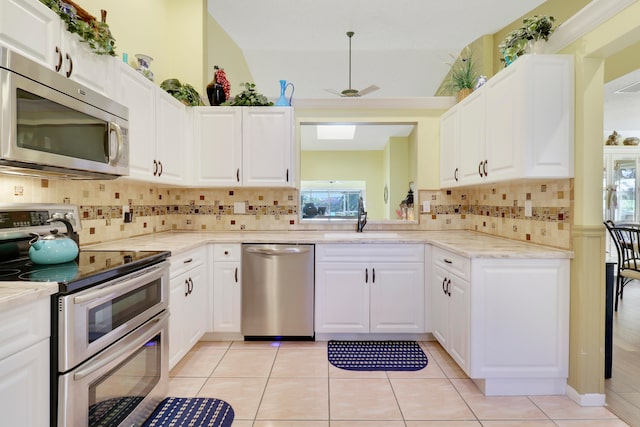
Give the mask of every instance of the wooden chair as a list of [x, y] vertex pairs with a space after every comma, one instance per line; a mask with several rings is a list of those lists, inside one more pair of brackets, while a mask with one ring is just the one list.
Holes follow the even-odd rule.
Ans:
[[609, 232], [616, 247], [618, 259], [617, 266], [617, 273], [615, 291], [615, 297], [614, 310], [617, 311], [618, 307], [618, 300], [623, 298], [623, 291], [625, 286], [633, 280], [640, 280], [640, 224], [631, 223], [619, 224], [614, 224], [611, 220], [603, 222]]

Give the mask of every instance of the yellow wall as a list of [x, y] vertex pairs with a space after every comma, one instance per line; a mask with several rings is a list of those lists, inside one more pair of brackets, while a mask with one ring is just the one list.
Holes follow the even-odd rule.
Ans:
[[231, 86], [231, 94], [234, 95], [240, 92], [240, 84], [244, 82], [252, 82], [253, 78], [242, 52], [237, 45], [211, 16], [207, 14], [207, 36], [206, 65], [208, 81], [212, 79], [215, 64], [224, 69], [228, 80]]
[[366, 181], [366, 207], [369, 219], [384, 219], [384, 202], [383, 198], [384, 176], [381, 172], [384, 168], [384, 152], [380, 150], [370, 150], [368, 151], [302, 151], [301, 156], [301, 164], [306, 165], [301, 171], [301, 180], [347, 180]]

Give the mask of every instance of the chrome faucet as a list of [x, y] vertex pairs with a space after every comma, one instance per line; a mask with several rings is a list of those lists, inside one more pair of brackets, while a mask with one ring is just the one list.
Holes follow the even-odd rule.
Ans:
[[357, 226], [356, 231], [359, 232], [363, 232], [364, 226], [366, 225], [367, 219], [367, 213], [364, 209], [364, 205], [362, 197], [360, 197], [358, 203], [358, 209]]

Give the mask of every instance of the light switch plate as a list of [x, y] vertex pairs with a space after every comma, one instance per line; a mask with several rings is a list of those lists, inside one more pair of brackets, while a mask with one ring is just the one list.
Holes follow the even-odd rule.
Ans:
[[245, 212], [245, 202], [234, 202], [234, 213], [237, 214], [244, 214]]
[[532, 215], [532, 201], [530, 200], [525, 200], [525, 204], [524, 208], [525, 212], [524, 213], [525, 217], [531, 217]]

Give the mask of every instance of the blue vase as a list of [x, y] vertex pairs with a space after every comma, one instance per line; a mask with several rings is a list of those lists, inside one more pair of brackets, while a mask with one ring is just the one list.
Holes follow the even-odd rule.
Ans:
[[[291, 101], [295, 88], [293, 84], [294, 83], [289, 82], [288, 84], [286, 80], [280, 80], [281, 92], [281, 94], [279, 98], [275, 104], [275, 106], [291, 106]], [[285, 93], [287, 89], [290, 85], [291, 89], [291, 95], [290, 93], [288, 100]]]

